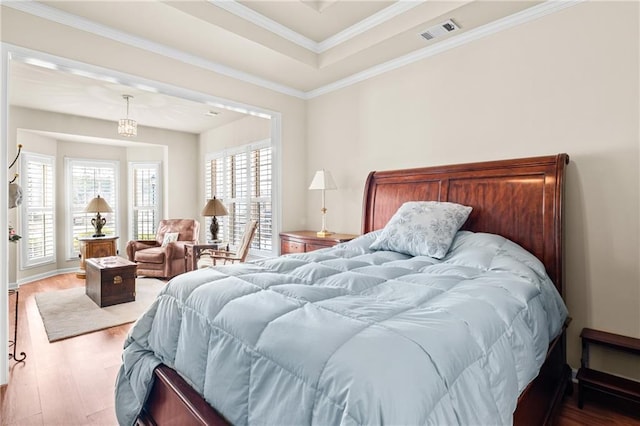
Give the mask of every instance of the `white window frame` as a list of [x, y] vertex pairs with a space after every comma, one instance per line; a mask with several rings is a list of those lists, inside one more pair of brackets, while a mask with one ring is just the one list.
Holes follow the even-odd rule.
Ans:
[[[73, 222], [74, 213], [73, 208], [73, 186], [71, 168], [75, 165], [80, 165], [90, 167], [103, 167], [108, 166], [113, 168], [114, 172], [114, 198], [107, 201], [114, 212], [109, 214], [113, 222], [108, 224], [114, 228], [115, 236], [119, 235], [119, 207], [118, 203], [120, 179], [120, 168], [119, 161], [115, 160], [84, 159], [79, 158], [65, 157], [66, 202], [65, 204], [66, 216], [66, 225], [67, 229], [66, 246], [67, 259], [72, 260], [77, 259], [79, 255], [79, 250], [74, 249], [74, 238], [73, 231], [74, 227]], [[95, 213], [86, 213], [87, 217], [91, 218], [95, 216]], [[92, 230], [88, 226], [87, 231]], [[98, 194], [105, 198], [103, 194]], [[98, 195], [97, 192], [94, 196]]]
[[155, 220], [153, 226], [154, 234], [157, 227], [162, 213], [161, 209], [162, 205], [162, 175], [161, 162], [129, 162], [129, 185], [129, 195], [128, 199], [129, 203], [128, 214], [128, 231], [129, 239], [139, 239], [134, 228], [134, 220], [138, 208], [135, 204], [135, 175], [134, 173], [136, 169], [155, 169], [156, 171], [157, 180], [155, 190], [155, 197], [156, 203], [154, 208], [153, 208]]
[[[56, 180], [55, 160], [54, 156], [22, 151], [20, 168], [23, 193], [23, 200], [20, 211], [21, 219], [21, 223], [20, 230], [22, 238], [20, 242], [21, 253], [20, 260], [20, 266], [22, 270], [56, 262], [56, 190], [55, 178]], [[44, 196], [50, 198], [50, 205], [31, 206], [29, 200], [30, 196], [29, 191], [30, 173], [28, 164], [32, 162], [37, 163], [50, 167], [50, 193]], [[31, 258], [30, 253], [30, 230], [29, 217], [31, 212], [40, 212], [44, 214], [50, 214], [51, 218], [50, 223], [45, 225], [46, 232], [45, 237], [44, 247], [45, 254], [41, 257], [35, 258]], [[47, 253], [46, 245], [50, 245], [50, 252]], [[45, 240], [49, 240], [48, 244]]]
[[[214, 195], [222, 199], [224, 205], [238, 200], [235, 198], [229, 198], [228, 194], [215, 194], [207, 181], [207, 170], [209, 163], [213, 160], [222, 158], [225, 159], [230, 156], [245, 153], [247, 157], [246, 179], [250, 188], [251, 185], [250, 172], [251, 160], [250, 155], [251, 151], [266, 148], [271, 148], [271, 194], [270, 198], [271, 206], [271, 250], [264, 250], [250, 249], [250, 254], [255, 256], [266, 257], [276, 256], [278, 252], [276, 220], [276, 215], [280, 208], [276, 204], [277, 172], [276, 155], [275, 148], [270, 138], [217, 152], [212, 152], [205, 154], [204, 175], [204, 193], [203, 205]], [[248, 214], [251, 210], [251, 202], [256, 200], [252, 198], [252, 193], [248, 189], [244, 202], [246, 203]], [[222, 225], [221, 230], [227, 230], [229, 226], [229, 216], [218, 217], [218, 222]], [[225, 192], [230, 190], [230, 184], [227, 180], [229, 173], [223, 172], [223, 188], [225, 188]], [[211, 218], [204, 218], [206, 240], [210, 239], [209, 226]], [[224, 167], [227, 167], [225, 162], [223, 161]], [[259, 202], [264, 199], [258, 199]]]

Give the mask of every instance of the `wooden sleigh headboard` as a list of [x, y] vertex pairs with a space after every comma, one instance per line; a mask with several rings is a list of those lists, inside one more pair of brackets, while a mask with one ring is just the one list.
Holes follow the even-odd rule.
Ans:
[[365, 185], [362, 228], [363, 233], [383, 228], [399, 207], [406, 201], [449, 201], [473, 207], [473, 211], [462, 229], [478, 232], [499, 234], [517, 243], [538, 257], [544, 264], [548, 273], [561, 295], [564, 295], [563, 262], [563, 203], [564, 169], [570, 158], [566, 153], [553, 156], [536, 157], [390, 171], [370, 172]]

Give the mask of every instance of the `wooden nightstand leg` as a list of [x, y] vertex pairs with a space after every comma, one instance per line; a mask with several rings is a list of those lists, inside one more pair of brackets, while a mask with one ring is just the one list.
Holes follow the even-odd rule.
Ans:
[[[581, 368], [588, 368], [589, 364], [589, 349], [588, 342], [582, 339], [581, 344]], [[584, 386], [582, 382], [578, 379], [578, 408], [582, 409], [584, 404]]]
[[584, 402], [584, 386], [580, 383], [578, 383], [578, 408], [581, 409], [583, 408]]

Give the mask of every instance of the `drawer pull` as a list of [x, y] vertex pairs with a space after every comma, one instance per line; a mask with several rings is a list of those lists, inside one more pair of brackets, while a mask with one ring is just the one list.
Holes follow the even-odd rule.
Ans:
[[113, 280], [113, 284], [121, 284], [123, 280], [122, 281], [122, 277], [119, 275], [117, 276], [115, 276]]

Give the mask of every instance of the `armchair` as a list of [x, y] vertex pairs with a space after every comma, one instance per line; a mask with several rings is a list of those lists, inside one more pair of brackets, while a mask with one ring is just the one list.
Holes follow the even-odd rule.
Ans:
[[[197, 244], [200, 224], [197, 220], [189, 219], [167, 219], [159, 222], [155, 240], [132, 240], [128, 242], [126, 248], [128, 259], [133, 262], [137, 263], [137, 275], [170, 279], [177, 275], [185, 272], [185, 244]], [[163, 244], [166, 233], [178, 233], [177, 240]]]
[[225, 265], [227, 261], [233, 263], [238, 262], [243, 263], [246, 259], [247, 256], [258, 225], [257, 221], [251, 220], [246, 223], [244, 233], [238, 249], [235, 253], [224, 250], [216, 250], [212, 251], [211, 256], [214, 267], [217, 261], [222, 261]]

